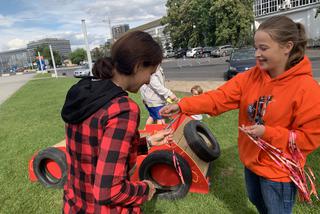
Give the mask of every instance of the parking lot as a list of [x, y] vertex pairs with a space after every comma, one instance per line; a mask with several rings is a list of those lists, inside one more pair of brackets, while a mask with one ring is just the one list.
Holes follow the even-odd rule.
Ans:
[[[224, 74], [228, 68], [228, 62], [225, 61], [230, 58], [228, 57], [220, 57], [216, 58], [212, 57], [200, 58], [189, 58], [185, 57], [181, 58], [170, 58], [164, 59], [162, 64], [167, 80], [182, 81], [224, 81]], [[313, 68], [313, 75], [319, 82], [320, 78], [320, 50], [308, 50], [307, 54], [311, 60]], [[58, 68], [57, 71], [59, 76], [73, 76], [75, 70], [76, 70], [82, 67], [75, 67], [71, 68]], [[49, 70], [49, 71], [53, 73], [53, 70]]]

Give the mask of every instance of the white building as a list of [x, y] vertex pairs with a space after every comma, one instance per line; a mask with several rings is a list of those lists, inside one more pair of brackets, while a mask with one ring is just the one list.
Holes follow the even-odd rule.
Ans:
[[131, 31], [136, 30], [140, 30], [149, 33], [154, 39], [160, 41], [164, 50], [168, 46], [172, 48], [171, 39], [169, 33], [165, 34], [164, 31], [164, 29], [166, 25], [162, 25], [161, 23], [161, 19], [157, 19], [157, 20], [150, 22], [132, 29], [129, 30]]
[[285, 15], [289, 17], [296, 22], [300, 22], [305, 26], [308, 39], [309, 39], [308, 44], [309, 46], [320, 45], [320, 0], [255, 0], [254, 2], [255, 28], [257, 29], [260, 24], [266, 19], [275, 15]]

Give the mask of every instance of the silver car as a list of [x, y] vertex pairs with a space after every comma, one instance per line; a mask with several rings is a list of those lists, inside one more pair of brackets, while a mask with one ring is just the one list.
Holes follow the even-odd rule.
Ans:
[[78, 77], [77, 78], [90, 76], [90, 69], [88, 68], [80, 68], [82, 69], [78, 69], [74, 71], [74, 77]]
[[230, 45], [222, 45], [224, 46], [219, 46], [214, 50], [211, 52], [211, 56], [216, 57], [222, 57], [229, 56], [233, 51], [233, 47]]

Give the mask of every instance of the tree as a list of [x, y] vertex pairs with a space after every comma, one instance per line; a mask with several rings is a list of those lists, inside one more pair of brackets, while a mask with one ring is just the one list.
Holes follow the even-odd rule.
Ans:
[[97, 61], [99, 59], [103, 57], [110, 57], [111, 55], [111, 46], [110, 42], [105, 42], [104, 44], [91, 50], [92, 59], [93, 61]]
[[79, 66], [80, 62], [81, 62], [87, 59], [86, 52], [83, 48], [79, 48], [74, 51], [70, 53], [69, 57], [73, 64], [78, 64]]
[[105, 56], [104, 51], [103, 53], [103, 49], [97, 47], [95, 48], [92, 50], [91, 49], [92, 60], [95, 61], [96, 61], [101, 58]]
[[[48, 45], [40, 45], [42, 46], [38, 46], [34, 51], [36, 57], [38, 56], [38, 52], [40, 52], [40, 53], [43, 57], [49, 61], [49, 64], [52, 68], [53, 64], [49, 47]], [[62, 64], [62, 60], [60, 54], [56, 51], [53, 50], [53, 54], [55, 62], [56, 65], [60, 65]]]
[[168, 0], [166, 5], [167, 9], [167, 16], [162, 19], [162, 24], [166, 24], [165, 33], [169, 33], [173, 44], [173, 48], [186, 47], [206, 46], [210, 46], [230, 43], [236, 46], [240, 46], [251, 42], [252, 38], [252, 32], [251, 27], [253, 24], [253, 19], [252, 0], [197, 0]]
[[159, 37], [155, 37], [154, 39], [159, 45], [162, 51], [163, 49], [164, 51], [164, 48], [161, 41]]
[[253, 35], [252, 28], [254, 19], [253, 15], [252, 4], [252, 0], [216, 0], [213, 5], [210, 9], [210, 13], [214, 16], [214, 18], [216, 25], [215, 33], [216, 39], [216, 44], [231, 44], [235, 46], [240, 47], [252, 43], [252, 39]]
[[164, 32], [169, 32], [173, 45], [175, 49], [180, 47], [184, 48], [189, 47], [202, 46], [206, 44], [213, 44], [213, 40], [212, 33], [213, 32], [211, 18], [208, 12], [208, 8], [210, 8], [211, 0], [168, 0], [166, 5], [168, 9], [167, 12], [167, 16], [163, 20], [163, 24], [168, 24]]

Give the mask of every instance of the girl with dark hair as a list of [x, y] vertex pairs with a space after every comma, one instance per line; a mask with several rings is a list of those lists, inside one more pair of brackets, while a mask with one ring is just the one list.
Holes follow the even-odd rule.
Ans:
[[238, 145], [240, 159], [244, 166], [246, 187], [249, 199], [256, 207], [260, 213], [292, 213], [297, 188], [291, 180], [288, 172], [284, 170], [247, 136], [247, 134], [255, 139], [261, 139], [287, 154], [290, 154], [289, 141], [289, 135], [294, 132], [296, 136], [295, 143], [303, 154], [302, 167], [305, 163], [306, 156], [320, 146], [320, 88], [318, 83], [313, 79], [312, 74], [311, 62], [305, 54], [306, 37], [303, 25], [293, 22], [290, 18], [283, 16], [274, 16], [261, 24], [256, 32], [254, 37], [257, 65], [251, 69], [234, 77], [216, 90], [209, 91], [197, 96], [184, 98], [177, 104], [167, 106], [159, 111], [164, 117], [179, 112], [190, 114], [205, 114], [217, 115], [230, 110], [239, 109], [239, 126], [244, 126], [244, 132], [239, 132]]
[[112, 46], [111, 57], [98, 60], [94, 65], [93, 72], [94, 77], [82, 79], [69, 89], [61, 114], [63, 119], [66, 123], [66, 131], [68, 174], [68, 178], [64, 188], [64, 213], [141, 213], [139, 205], [151, 199], [156, 190], [151, 181], [131, 182], [129, 174], [133, 171], [138, 153], [146, 152], [147, 145], [165, 143], [167, 137], [170, 137], [170, 130], [161, 131], [147, 139], [139, 137], [138, 131], [140, 115], [140, 110], [137, 104], [128, 97], [127, 91], [136, 93], [143, 84], [149, 83], [151, 74], [155, 72], [162, 60], [162, 52], [160, 47], [149, 34], [139, 31], [135, 31], [126, 34]]

